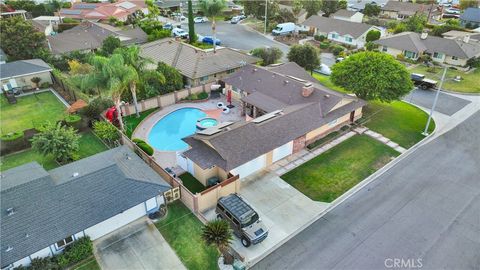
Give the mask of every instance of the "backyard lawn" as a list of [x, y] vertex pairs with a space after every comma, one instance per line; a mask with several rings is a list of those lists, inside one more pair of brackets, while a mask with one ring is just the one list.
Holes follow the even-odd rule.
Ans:
[[141, 112], [139, 117], [137, 118], [135, 114], [130, 115], [123, 118], [125, 129], [126, 134], [130, 139], [131, 137], [133, 132], [140, 122], [157, 109], [155, 108]]
[[24, 130], [32, 128], [39, 124], [43, 123], [47, 120], [54, 122], [63, 119], [66, 111], [66, 108], [51, 91], [17, 98], [17, 104], [9, 104], [3, 94], [0, 100], [0, 123], [1, 121], [0, 133], [4, 134], [12, 132], [20, 132]]
[[[422, 134], [428, 118], [428, 114], [414, 106], [401, 101], [396, 101], [389, 104], [376, 101], [371, 102], [364, 108], [362, 121], [365, 126], [374, 131], [380, 133], [405, 148], [409, 148], [425, 137]], [[435, 127], [434, 121], [432, 120], [428, 131], [433, 131]]]
[[184, 185], [188, 190], [194, 194], [198, 193], [206, 189], [206, 187], [201, 183], [192, 175], [190, 173], [186, 172], [179, 176], [179, 177], [182, 181]]
[[[0, 157], [0, 171], [7, 170], [33, 161], [37, 161], [41, 165], [47, 170], [53, 169], [59, 166], [55, 161], [54, 157], [50, 156], [46, 157], [30, 149], [24, 151]], [[106, 150], [108, 149], [97, 137], [90, 132], [81, 134], [80, 143], [80, 149], [78, 153], [79, 158], [84, 158]]]
[[[447, 72], [443, 87], [446, 90], [459, 92], [466, 93], [480, 93], [480, 84], [478, 83], [480, 76], [480, 69], [477, 69], [472, 72], [467, 73], [458, 70], [448, 69]], [[442, 74], [443, 74], [443, 68], [437, 66], [434, 73], [428, 71], [428, 68], [424, 65], [419, 65], [409, 70], [410, 72], [424, 74], [427, 78], [435, 80], [439, 82], [438, 85], [439, 86]], [[461, 76], [462, 78], [461, 82], [456, 82], [453, 80], [456, 76]]]
[[202, 229], [203, 225], [192, 212], [179, 201], [168, 205], [168, 210], [166, 218], [157, 223], [156, 226], [160, 232], [179, 257], [187, 269], [218, 269], [217, 265], [217, 261], [219, 254], [215, 247], [206, 245], [201, 238]]
[[337, 198], [387, 163], [391, 161], [391, 158], [396, 157], [399, 153], [387, 146], [365, 135], [356, 135], [320, 155], [285, 174], [281, 178], [313, 200], [325, 202], [331, 202]]

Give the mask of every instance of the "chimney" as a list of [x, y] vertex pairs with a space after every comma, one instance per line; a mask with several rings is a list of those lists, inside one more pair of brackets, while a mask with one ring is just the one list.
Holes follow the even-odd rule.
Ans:
[[428, 37], [428, 33], [424, 32], [422, 33], [421, 34], [420, 39], [424, 40]]
[[467, 35], [463, 37], [463, 41], [464, 43], [468, 43], [470, 39], [470, 35]]
[[310, 83], [306, 83], [302, 88], [302, 96], [304, 97], [308, 97], [313, 93], [314, 89], [312, 84]]

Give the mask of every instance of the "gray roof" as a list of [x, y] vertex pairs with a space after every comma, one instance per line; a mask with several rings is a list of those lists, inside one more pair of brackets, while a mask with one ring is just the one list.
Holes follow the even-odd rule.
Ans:
[[357, 13], [357, 11], [353, 11], [344, 9], [341, 9], [331, 15], [332, 17], [335, 16], [350, 18], [351, 17]]
[[[406, 15], [413, 15], [417, 13], [421, 13], [428, 14], [429, 11], [431, 7], [431, 5], [427, 5], [408, 2], [390, 1], [388, 1], [381, 9], [385, 11], [393, 11]], [[432, 9], [432, 11], [436, 8], [435, 4]]]
[[348, 34], [353, 37], [356, 38], [360, 37], [364, 33], [369, 31], [374, 26], [362, 23], [357, 23], [338, 19], [323, 17], [324, 16], [313, 15], [301, 24], [311, 27], [317, 28], [319, 32], [328, 33], [335, 32], [341, 35], [345, 35]]
[[[126, 146], [121, 146], [72, 163], [47, 172], [36, 161], [2, 172], [1, 185], [1, 264], [2, 268], [7, 265], [32, 254], [66, 237], [84, 230], [164, 192], [171, 188], [167, 183]], [[15, 214], [7, 216], [7, 208], [13, 208]], [[72, 176], [76, 172], [80, 173], [77, 177]], [[6, 251], [7, 247], [12, 247], [10, 251]]]
[[274, 64], [270, 65], [265, 68], [276, 73], [285, 74], [283, 75], [288, 74], [289, 76], [293, 76], [300, 79], [312, 82], [316, 82], [317, 80], [310, 75], [310, 73], [304, 71], [306, 70], [294, 62], [286, 62], [288, 63]]
[[0, 78], [1, 80], [13, 78], [23, 76], [30, 74], [35, 74], [39, 73], [48, 72], [52, 70], [50, 66], [41, 59], [31, 59], [29, 60], [22, 60], [5, 63], [0, 65]]
[[173, 0], [165, 0], [161, 1], [157, 1], [153, 3], [159, 7], [159, 8], [164, 9], [178, 7], [183, 3], [185, 3], [185, 1]]
[[[184, 140], [192, 147], [183, 154], [204, 169], [216, 166], [228, 171], [293, 140], [360, 107], [364, 106], [365, 102], [359, 99], [330, 90], [319, 84], [315, 84], [315, 89], [311, 96], [305, 98], [301, 94], [302, 87], [305, 83], [271, 71], [251, 65], [247, 65], [225, 80], [226, 83], [250, 93], [243, 101], [250, 101], [250, 96], [254, 96], [259, 103], [268, 102], [276, 98], [276, 104], [283, 112], [269, 120], [260, 123], [248, 122], [238, 122], [217, 134], [209, 136], [196, 134]], [[285, 85], [284, 80], [290, 81]], [[261, 99], [266, 96], [266, 100]]]
[[462, 15], [461, 13], [460, 19], [466, 21], [471, 22], [475, 22], [480, 23], [480, 8], [478, 8], [470, 7], [466, 9]]
[[86, 22], [56, 35], [47, 37], [51, 48], [54, 54], [60, 54], [80, 50], [89, 50], [101, 47], [103, 40], [110, 36], [118, 37], [124, 45], [145, 43], [147, 40], [147, 35], [139, 27], [129, 28], [118, 28], [105, 24], [90, 22]]
[[163, 62], [179, 70], [181, 74], [191, 79], [200, 78], [204, 76], [211, 75], [240, 67], [249, 63], [255, 63], [260, 59], [246, 54], [240, 51], [229, 48], [217, 48], [216, 54], [211, 50], [202, 50], [185, 43], [171, 39], [163, 39], [148, 43], [141, 46], [141, 55], [146, 58], [149, 58], [155, 62]]
[[424, 39], [422, 39], [420, 34], [412, 32], [404, 32], [389, 37], [385, 37], [374, 42], [380, 45], [403, 50], [408, 50], [414, 52], [421, 53], [425, 52], [434, 54], [434, 52], [443, 53], [450, 56], [453, 56], [464, 59], [468, 59], [480, 55], [480, 44], [477, 42], [470, 42], [466, 43], [461, 40], [443, 38], [429, 35]]

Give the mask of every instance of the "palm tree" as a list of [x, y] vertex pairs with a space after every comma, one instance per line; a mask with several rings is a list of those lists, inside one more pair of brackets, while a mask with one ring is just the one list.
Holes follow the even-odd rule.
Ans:
[[219, 219], [208, 222], [203, 228], [202, 235], [202, 239], [209, 245], [213, 245], [217, 247], [217, 248], [224, 257], [224, 264], [233, 264], [233, 259], [232, 255], [228, 253], [229, 246], [233, 237], [232, 232], [227, 221]]
[[216, 26], [215, 17], [220, 15], [226, 6], [225, 0], [200, 0], [199, 4], [199, 8], [205, 16], [210, 18], [212, 22], [213, 44], [214, 54], [216, 51]]

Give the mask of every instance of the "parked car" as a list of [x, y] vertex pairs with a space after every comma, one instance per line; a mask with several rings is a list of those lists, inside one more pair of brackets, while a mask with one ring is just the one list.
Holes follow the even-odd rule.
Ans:
[[170, 23], [165, 23], [167, 24], [164, 24], [162, 28], [166, 30], [171, 30], [175, 27]]
[[325, 75], [330, 76], [331, 74], [331, 70], [327, 65], [322, 63], [319, 67], [313, 70], [313, 72], [314, 72]]
[[238, 15], [240, 16], [236, 16], [232, 17], [232, 19], [230, 21], [231, 24], [236, 24], [240, 22], [240, 21], [244, 19], [244, 16]]
[[188, 32], [187, 32], [183, 29], [177, 27], [177, 28], [172, 29], [172, 36], [175, 37], [180, 37], [185, 39], [188, 38]]
[[208, 22], [208, 18], [204, 17], [195, 17], [194, 19], [194, 23], [201, 23]]
[[295, 30], [295, 24], [290, 22], [286, 22], [288, 23], [282, 23], [277, 25], [275, 29], [272, 30], [272, 34], [275, 35], [286, 35], [294, 32]]
[[416, 86], [423, 90], [431, 89], [435, 89], [437, 85], [437, 81], [425, 78], [425, 75], [416, 73], [412, 73], [411, 75], [411, 79], [415, 86]]
[[338, 57], [335, 59], [335, 63], [338, 63], [344, 60], [346, 58], [342, 57]]
[[458, 9], [454, 8], [447, 8], [445, 11], [446, 13], [451, 14], [459, 14], [462, 12]]
[[240, 238], [243, 246], [248, 247], [252, 244], [257, 244], [263, 241], [268, 235], [268, 230], [259, 217], [258, 213], [247, 203], [242, 198], [236, 194], [232, 194], [222, 197], [218, 200], [215, 211], [217, 214], [217, 218], [226, 220], [232, 228], [235, 235]]
[[[202, 42], [205, 43], [214, 45], [213, 44], [213, 37], [209, 36], [205, 36], [204, 38], [203, 36]], [[215, 40], [215, 44], [217, 45], [221, 45], [221, 40], [217, 38]]]

